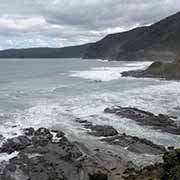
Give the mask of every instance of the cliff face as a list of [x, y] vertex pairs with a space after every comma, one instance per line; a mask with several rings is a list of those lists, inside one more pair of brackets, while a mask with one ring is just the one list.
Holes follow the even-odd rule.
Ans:
[[84, 53], [89, 46], [91, 44], [85, 44], [83, 45], [75, 46], [60, 48], [36, 48], [18, 49], [12, 49], [0, 51], [0, 58], [79, 58], [83, 57]]
[[178, 13], [167, 18], [150, 26], [137, 28], [126, 32], [121, 33], [111, 34], [107, 36], [103, 39], [91, 45], [87, 50], [83, 58], [96, 58], [114, 60], [162, 60], [164, 61], [169, 60], [173, 60], [179, 51], [180, 49], [180, 11]]

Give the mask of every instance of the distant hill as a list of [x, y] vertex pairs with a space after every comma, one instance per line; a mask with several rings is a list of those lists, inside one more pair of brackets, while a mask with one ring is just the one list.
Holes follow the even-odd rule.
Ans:
[[131, 61], [135, 60], [138, 61], [148, 60], [149, 61], [165, 61], [174, 60], [177, 55], [180, 51], [180, 12], [168, 17], [152, 25], [147, 27], [139, 27], [125, 32], [107, 35], [106, 37], [99, 41], [95, 43], [91, 43], [77, 46], [66, 47], [62, 48], [39, 48], [17, 49], [12, 49], [0, 51], [0, 58], [75, 58], [96, 59], [120, 60]]
[[150, 26], [146, 27], [141, 27], [125, 32], [107, 35], [106, 37], [99, 41], [91, 45], [87, 50], [83, 58], [93, 58], [115, 60], [160, 60], [164, 61], [169, 60], [173, 60], [176, 56], [180, 49], [180, 12], [177, 13]]
[[91, 44], [85, 44], [83, 45], [75, 46], [59, 48], [36, 48], [18, 49], [11, 49], [0, 51], [0, 58], [80, 58], [84, 56], [84, 53], [86, 50], [90, 45]]

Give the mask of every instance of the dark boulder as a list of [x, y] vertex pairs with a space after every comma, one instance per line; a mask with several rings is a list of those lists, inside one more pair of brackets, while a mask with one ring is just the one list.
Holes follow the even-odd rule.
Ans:
[[94, 136], [101, 137], [103, 137], [114, 136], [118, 134], [117, 130], [112, 127], [113, 126], [103, 125], [93, 125], [93, 123], [86, 120], [82, 120], [78, 118], [77, 117], [76, 122], [77, 122], [83, 125], [84, 127], [85, 128], [90, 130], [92, 130], [88, 133]]
[[101, 125], [103, 126], [99, 125], [93, 125], [90, 127], [88, 127], [92, 130], [89, 134], [100, 137], [103, 136], [103, 137], [114, 136], [118, 134], [118, 133], [112, 126], [108, 126], [104, 125], [105, 126]]
[[52, 140], [53, 136], [50, 131], [49, 129], [44, 128], [40, 128], [36, 131], [35, 132], [33, 138], [32, 136], [32, 141], [34, 146], [45, 146]]
[[31, 145], [31, 141], [28, 137], [24, 136], [19, 136], [11, 139], [9, 139], [4, 143], [3, 144], [0, 149], [1, 154], [2, 153], [6, 153], [10, 154], [14, 152], [15, 151], [19, 151], [25, 148], [30, 145]]
[[92, 174], [94, 175], [89, 174], [89, 179], [92, 180], [108, 180], [108, 178], [107, 174], [105, 174], [98, 172], [100, 173]]
[[85, 124], [89, 122], [87, 120], [83, 120], [79, 118], [76, 118], [75, 121], [81, 124]]
[[35, 131], [34, 128], [30, 127], [32, 128], [27, 128], [23, 129], [24, 134], [27, 136], [33, 136]]
[[118, 109], [114, 108], [105, 108], [104, 111], [104, 113], [113, 113], [111, 114], [116, 113], [116, 110]]
[[40, 128], [36, 131], [35, 132], [35, 136], [40, 136], [45, 137], [50, 140], [51, 140], [53, 136], [52, 135], [50, 132], [50, 130], [45, 128]]

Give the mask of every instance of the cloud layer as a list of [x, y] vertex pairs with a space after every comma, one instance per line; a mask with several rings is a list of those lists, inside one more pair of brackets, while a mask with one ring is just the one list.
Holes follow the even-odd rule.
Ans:
[[55, 47], [65, 46], [84, 43], [98, 40], [109, 33], [124, 31], [132, 28], [138, 26], [148, 25], [174, 13], [180, 10], [180, 0], [153, 0], [149, 1], [145, 0], [86, 0], [23, 0], [1, 0], [0, 7], [0, 49], [44, 46]]

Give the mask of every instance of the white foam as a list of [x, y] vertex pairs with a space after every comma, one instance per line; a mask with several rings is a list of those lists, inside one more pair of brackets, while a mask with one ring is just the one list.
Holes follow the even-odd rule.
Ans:
[[36, 157], [41, 157], [42, 155], [43, 154], [36, 153], [32, 153], [30, 154], [31, 153], [27, 154], [28, 158], [31, 158], [29, 159]]
[[[79, 133], [82, 129], [83, 128], [79, 129], [79, 127], [74, 125], [75, 121], [71, 120], [76, 118], [72, 116], [71, 110], [73, 107], [66, 106], [62, 106], [61, 103], [45, 102], [41, 102], [34, 106], [33, 107], [21, 112], [17, 113], [16, 112], [16, 116], [14, 116], [14, 121], [12, 122], [11, 120], [7, 122], [4, 126], [1, 127], [0, 131], [6, 139], [11, 138], [15, 136], [22, 135], [23, 132], [22, 129], [30, 127], [37, 129], [41, 127], [50, 128], [61, 130], [66, 133], [72, 134], [73, 133], [74, 135]], [[13, 124], [17, 124], [17, 128], [12, 128]], [[60, 140], [54, 138], [55, 141]]]
[[154, 62], [148, 61], [144, 62], [136, 62], [132, 63], [134, 62], [130, 63], [129, 62], [125, 65], [128, 66], [138, 66], [142, 67], [143, 65], [143, 67], [148, 66]]
[[112, 69], [107, 70], [109, 69], [104, 70], [106, 69], [102, 69], [96, 70], [98, 69], [94, 70], [96, 69], [93, 70], [93, 69], [89, 71], [78, 71], [71, 74], [71, 77], [79, 77], [85, 79], [91, 80], [104, 81], [109, 81], [117, 79], [119, 79], [121, 76], [119, 72], [114, 70], [111, 68]]
[[[158, 144], [161, 144], [167, 146], [171, 145], [176, 147], [180, 146], [179, 136], [166, 133], [155, 130], [149, 128], [151, 127], [145, 127], [137, 125], [135, 121], [108, 115], [103, 113], [103, 111], [106, 107], [110, 107], [116, 104], [118, 105], [135, 107], [152, 112], [156, 114], [162, 113], [165, 114], [169, 114], [173, 110], [175, 106], [180, 106], [180, 82], [175, 82], [163, 81], [159, 83], [158, 81], [159, 85], [153, 85], [146, 87], [139, 87], [135, 89], [134, 88], [130, 90], [126, 90], [122, 92], [109, 92], [104, 93], [100, 92], [94, 93], [87, 96], [83, 96], [79, 97], [79, 100], [73, 103], [73, 98], [71, 104], [76, 104], [77, 105], [73, 108], [71, 110], [74, 115], [83, 119], [93, 122], [94, 124], [105, 125], [110, 125], [116, 128], [120, 133], [124, 132], [128, 134], [148, 139]], [[171, 114], [174, 115], [174, 112]]]
[[[162, 144], [168, 145], [168, 143], [175, 146], [180, 144], [179, 137], [163, 133], [152, 131], [148, 128], [146, 128], [136, 125], [135, 121], [130, 121], [108, 116], [102, 112], [106, 107], [110, 107], [114, 105], [129, 106], [135, 107], [155, 113], [167, 113], [172, 110], [176, 106], [180, 106], [180, 90], [180, 82], [172, 82], [164, 81], [159, 84], [153, 85], [146, 87], [139, 87], [127, 90], [117, 92], [93, 92], [89, 94], [83, 94], [79, 96], [75, 97], [68, 98], [65, 100], [61, 99], [59, 103], [49, 102], [41, 102], [33, 107], [26, 110], [22, 112], [17, 113], [16, 116], [13, 116], [14, 121], [7, 122], [2, 126], [0, 127], [0, 131], [6, 138], [10, 138], [14, 136], [14, 134], [21, 135], [21, 129], [28, 127], [32, 127], [36, 128], [43, 127], [57, 127], [61, 129], [66, 133], [72, 134], [73, 137], [78, 136], [78, 133], [81, 133], [83, 129], [81, 126], [74, 122], [75, 117], [83, 118], [94, 123], [112, 125], [116, 128], [121, 132], [125, 132], [129, 134], [138, 136], [153, 140]], [[15, 128], [11, 127], [14, 125], [18, 126]]]
[[57, 133], [53, 132], [50, 133], [53, 135], [52, 142], [57, 143], [63, 138], [61, 137], [56, 137]]
[[[119, 130], [120, 133], [125, 132], [128, 134], [134, 135], [152, 140], [158, 143], [166, 145], [180, 145], [179, 138], [178, 136], [174, 136], [166, 133], [156, 132], [150, 129], [139, 126], [133, 121], [130, 121], [126, 119], [119, 119], [119, 117], [111, 117], [103, 113], [103, 111], [106, 107], [110, 107], [114, 105], [129, 106], [137, 107], [144, 110], [147, 110], [154, 113], [167, 113], [172, 110], [176, 106], [180, 106], [180, 82], [157, 81], [159, 82], [153, 81], [153, 85], [149, 85], [149, 83], [138, 79], [137, 82], [143, 83], [140, 86], [132, 85], [132, 88], [124, 89], [117, 91], [117, 87], [122, 87], [123, 85], [116, 86], [115, 91], [107, 89], [100, 91], [94, 91], [75, 96], [61, 97], [54, 100], [43, 100], [46, 102], [40, 102], [32, 107], [22, 112], [18, 112], [15, 116], [11, 117], [11, 121], [8, 121], [9, 116], [7, 116], [7, 122], [0, 127], [0, 132], [7, 138], [12, 137], [14, 133], [19, 134], [21, 133], [21, 129], [28, 127], [32, 127], [36, 128], [43, 127], [54, 127], [68, 134], [72, 134], [72, 137], [78, 137], [80, 133], [84, 132], [83, 127], [79, 124], [74, 122], [75, 117], [79, 117], [86, 120], [99, 124], [112, 125]], [[97, 79], [97, 75], [101, 80], [108, 81], [120, 78], [120, 72], [132, 69], [142, 68], [148, 65], [148, 63], [131, 63], [124, 63], [121, 67], [99, 67], [93, 68], [89, 71], [81, 71], [75, 72], [84, 78]], [[13, 125], [18, 125], [17, 128], [12, 128]], [[148, 83], [148, 86], [144, 86], [144, 82]], [[129, 82], [127, 82], [129, 88]]]
[[104, 59], [98, 59], [99, 62], [104, 62], [105, 63], [110, 61], [106, 59], [102, 60]]
[[139, 63], [139, 62], [137, 63], [126, 63], [122, 65], [120, 66], [122, 67], [98, 67], [92, 68], [89, 70], [79, 71], [75, 71], [70, 74], [71, 77], [77, 77], [90, 80], [104, 81], [108, 81], [115, 80], [121, 78], [121, 73], [125, 71], [134, 70], [142, 69], [146, 67], [152, 63], [150, 62], [143, 62]]
[[69, 87], [66, 85], [58, 85], [58, 86], [50, 88], [50, 92], [52, 92], [52, 93], [56, 91], [61, 89]]
[[43, 127], [48, 127], [50, 123], [55, 123], [57, 117], [59, 113], [63, 113], [64, 109], [60, 106], [59, 105], [58, 103], [42, 102], [33, 107], [28, 109], [22, 114], [21, 113], [19, 114], [18, 115], [16, 119], [17, 119], [17, 121], [20, 125], [22, 127], [26, 126], [27, 127], [40, 127], [45, 126]]
[[15, 157], [18, 155], [18, 152], [13, 152], [12, 154], [2, 153], [0, 153], [0, 162], [2, 162], [6, 161], [6, 162]]

